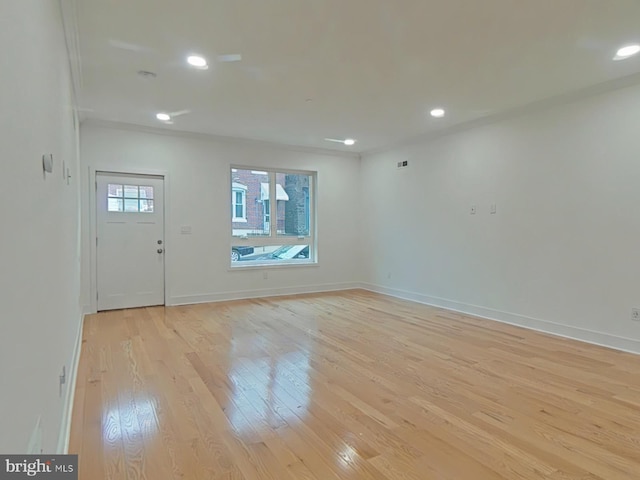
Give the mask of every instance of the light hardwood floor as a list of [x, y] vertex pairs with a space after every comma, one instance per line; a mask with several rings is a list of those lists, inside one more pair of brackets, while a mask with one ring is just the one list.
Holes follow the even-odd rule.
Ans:
[[161, 307], [101, 313], [86, 319], [73, 416], [70, 452], [80, 454], [80, 479], [182, 479], [309, 480], [354, 479], [476, 480], [493, 479], [611, 480], [640, 478], [640, 357], [362, 291], [344, 292], [166, 308]]

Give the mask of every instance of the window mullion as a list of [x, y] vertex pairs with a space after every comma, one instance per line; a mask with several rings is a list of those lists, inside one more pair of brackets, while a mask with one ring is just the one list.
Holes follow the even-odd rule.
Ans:
[[272, 171], [269, 174], [269, 195], [270, 203], [269, 201], [270, 213], [270, 235], [273, 239], [277, 237], [277, 225], [278, 221], [277, 214], [277, 209], [278, 203], [276, 195], [277, 195], [276, 186], [276, 173]]

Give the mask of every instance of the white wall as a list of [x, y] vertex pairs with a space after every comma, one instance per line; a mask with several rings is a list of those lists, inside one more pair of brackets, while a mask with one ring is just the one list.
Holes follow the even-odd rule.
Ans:
[[[125, 172], [165, 171], [168, 175], [166, 214], [167, 228], [166, 249], [166, 269], [169, 288], [167, 305], [295, 292], [314, 291], [350, 287], [360, 280], [359, 255], [354, 248], [357, 242], [359, 226], [359, 159], [342, 156], [310, 153], [262, 145], [183, 135], [169, 135], [153, 132], [84, 123], [81, 128], [81, 152], [83, 176], [83, 225], [89, 225], [91, 216], [89, 202], [90, 168], [106, 171]], [[266, 281], [261, 270], [229, 271], [230, 239], [229, 227], [230, 169], [231, 164], [261, 167], [275, 167], [318, 171], [318, 238], [319, 266], [269, 269]], [[93, 278], [93, 262], [89, 254], [92, 242], [90, 228], [83, 229], [83, 270], [84, 302], [91, 306], [90, 282]], [[192, 226], [192, 235], [181, 235], [179, 228], [184, 225]]]
[[[64, 364], [69, 370], [80, 319], [79, 298], [79, 193], [76, 183], [78, 171], [77, 142], [74, 130], [70, 75], [58, 0], [0, 0], [0, 148], [3, 170], [0, 180], [0, 218], [2, 222], [0, 238], [0, 453], [24, 453], [38, 417], [42, 417], [43, 439], [42, 447], [47, 453], [56, 451], [63, 412], [64, 396], [59, 396], [58, 376]], [[54, 172], [44, 177], [41, 158], [44, 153], [54, 154]], [[69, 166], [72, 177], [71, 186], [62, 179], [61, 160]]]
[[[365, 260], [365, 279], [370, 288], [421, 301], [640, 352], [640, 322], [630, 321], [631, 307], [640, 307], [640, 87], [634, 86], [572, 103], [362, 158], [363, 231]], [[409, 160], [410, 166], [404, 170], [395, 169], [399, 160]], [[477, 215], [470, 215], [470, 206], [477, 204]], [[489, 214], [493, 202], [497, 204], [497, 214]]]

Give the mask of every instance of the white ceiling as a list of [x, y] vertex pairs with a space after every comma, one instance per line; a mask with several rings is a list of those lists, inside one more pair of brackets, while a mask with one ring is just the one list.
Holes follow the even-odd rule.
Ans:
[[[285, 144], [353, 151], [366, 151], [556, 96], [640, 72], [640, 55], [624, 61], [612, 62], [618, 46], [640, 41], [640, 0], [109, 0], [77, 0], [82, 82], [80, 99], [83, 117], [177, 130], [263, 140]], [[209, 58], [212, 67], [204, 72], [189, 68], [184, 58], [193, 51]], [[190, 114], [177, 117], [173, 125], [163, 125], [154, 118], [158, 111], [192, 110]], [[241, 53], [240, 63], [215, 63], [216, 55]], [[432, 120], [427, 112], [437, 105], [447, 109], [446, 119]], [[358, 139], [354, 148], [325, 141], [324, 137]], [[140, 70], [154, 71], [159, 76], [151, 81], [136, 74]]]

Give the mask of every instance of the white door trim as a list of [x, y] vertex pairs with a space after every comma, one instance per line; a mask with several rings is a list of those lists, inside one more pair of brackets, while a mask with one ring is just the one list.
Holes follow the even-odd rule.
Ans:
[[170, 202], [170, 188], [169, 173], [165, 170], [138, 168], [115, 169], [109, 166], [94, 165], [89, 167], [88, 175], [89, 179], [89, 213], [90, 235], [89, 241], [90, 253], [90, 313], [97, 313], [97, 251], [96, 240], [97, 236], [96, 183], [98, 173], [118, 175], [118, 174], [159, 176], [164, 178], [164, 244], [165, 248], [164, 257], [164, 289], [165, 305], [169, 306], [171, 279], [169, 274], [171, 270], [169, 267], [172, 256], [172, 244], [170, 235], [168, 234], [171, 223]]

